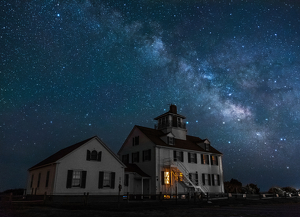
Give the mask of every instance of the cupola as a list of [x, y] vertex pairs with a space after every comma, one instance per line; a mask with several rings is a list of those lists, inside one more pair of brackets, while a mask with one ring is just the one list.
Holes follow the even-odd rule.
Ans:
[[176, 139], [179, 139], [186, 140], [186, 133], [187, 135], [186, 124], [182, 121], [187, 118], [184, 116], [177, 113], [177, 106], [172, 104], [170, 106], [170, 110], [167, 112], [153, 119], [156, 120], [157, 120], [157, 124], [155, 125], [155, 129], [160, 130], [161, 130], [165, 133], [169, 133], [170, 132], [174, 135]]

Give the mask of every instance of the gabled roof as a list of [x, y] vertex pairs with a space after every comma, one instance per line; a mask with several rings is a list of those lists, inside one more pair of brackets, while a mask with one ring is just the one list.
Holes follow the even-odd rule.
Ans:
[[126, 165], [125, 172], [132, 172], [136, 173], [142, 177], [151, 177], [143, 171], [135, 164], [124, 164]]
[[205, 140], [200, 139], [202, 138], [186, 135], [186, 140], [176, 139], [175, 137], [175, 140], [174, 145], [170, 145], [165, 143], [160, 137], [166, 134], [161, 131], [162, 130], [158, 130], [140, 126], [134, 126], [136, 127], [150, 139], [155, 145], [167, 147], [172, 148], [184, 149], [210, 153], [223, 154], [211, 146], [209, 151], [207, 151], [198, 145], [197, 143], [203, 143]]
[[113, 152], [96, 136], [94, 136], [90, 138], [82, 141], [73, 145], [67, 147], [63, 149], [62, 149], [54, 154], [30, 168], [28, 169], [29, 171], [39, 167], [45, 166], [50, 164], [54, 163], [60, 159], [64, 157], [76, 149], [93, 139], [97, 139], [102, 145], [104, 147], [122, 164], [125, 166]]
[[49, 164], [54, 163], [74, 150], [78, 148], [87, 142], [98, 136], [94, 136], [90, 138], [75, 144], [67, 147], [63, 149], [62, 149], [54, 154], [30, 168], [27, 170], [31, 170], [38, 167]]

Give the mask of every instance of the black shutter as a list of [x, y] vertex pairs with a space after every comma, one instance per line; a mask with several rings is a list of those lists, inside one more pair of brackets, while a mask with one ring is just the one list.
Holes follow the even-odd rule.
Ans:
[[137, 162], [139, 162], [139, 152], [135, 153], [137, 154]]
[[167, 144], [169, 144], [169, 137], [167, 135]]
[[212, 182], [212, 186], [215, 186], [215, 183], [214, 174], [211, 174]]
[[148, 153], [149, 151], [149, 159], [151, 162], [151, 149], [149, 149]]
[[82, 171], [82, 175], [81, 186], [79, 187], [84, 188], [85, 188], [86, 184], [86, 179], [87, 171]]
[[114, 189], [115, 187], [115, 172], [111, 172], [111, 188]]
[[135, 145], [139, 145], [139, 136], [138, 136], [136, 137], [135, 138]]
[[217, 175], [218, 182], [218, 186], [220, 186], [220, 175]]
[[100, 171], [99, 174], [98, 186], [99, 190], [101, 188], [103, 188], [103, 184], [104, 172], [102, 171]]
[[71, 188], [72, 186], [72, 180], [73, 174], [73, 170], [68, 170], [67, 177], [66, 189], [67, 188]]
[[192, 180], [192, 175], [193, 174], [189, 173], [189, 178], [191, 182]]
[[164, 185], [165, 184], [164, 179], [164, 171], [161, 171], [161, 184]]
[[132, 146], [134, 146], [135, 145], [134, 136], [132, 139]]
[[145, 151], [143, 151], [142, 154], [142, 161], [145, 161]]
[[196, 174], [196, 184], [198, 187], [199, 183], [198, 179], [199, 177], [197, 171]]
[[218, 156], [215, 156], [216, 160], [216, 165], [218, 165]]
[[204, 164], [204, 156], [205, 155], [201, 154], [201, 163]]
[[195, 157], [195, 163], [197, 163], [197, 153], [194, 153]]
[[176, 151], [173, 151], [173, 157], [174, 161], [177, 161]]
[[188, 163], [191, 163], [191, 153], [188, 153]]
[[89, 161], [90, 159], [90, 152], [91, 151], [87, 150], [86, 159], [87, 160]]
[[184, 157], [183, 152], [180, 152], [181, 156], [182, 162], [184, 162]]
[[202, 182], [204, 186], [205, 184], [205, 175], [206, 174], [202, 173]]
[[213, 156], [210, 156], [211, 164], [212, 166], [213, 164]]
[[211, 186], [211, 178], [210, 174], [206, 174], [208, 175], [208, 185]]
[[101, 161], [102, 157], [102, 152], [100, 150], [98, 153], [97, 160], [100, 161]]
[[209, 159], [209, 155], [206, 155], [207, 162], [208, 166], [210, 164]]

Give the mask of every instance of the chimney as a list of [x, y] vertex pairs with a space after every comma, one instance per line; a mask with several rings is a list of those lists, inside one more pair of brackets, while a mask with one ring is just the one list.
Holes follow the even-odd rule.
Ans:
[[174, 114], [177, 114], [177, 109], [176, 105], [171, 104], [170, 107], [170, 111], [168, 111]]

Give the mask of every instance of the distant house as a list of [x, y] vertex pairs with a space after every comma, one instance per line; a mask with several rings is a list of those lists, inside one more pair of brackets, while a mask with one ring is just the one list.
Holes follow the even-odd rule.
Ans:
[[118, 186], [123, 179], [125, 166], [113, 152], [96, 136], [65, 148], [52, 155], [29, 169], [28, 170], [29, 173], [27, 187], [27, 194], [40, 195], [46, 193], [52, 195], [70, 195], [83, 194], [88, 191], [91, 194], [105, 195], [110, 194], [118, 194]]
[[157, 124], [154, 129], [135, 125], [117, 154], [127, 167], [125, 171], [124, 184], [124, 192], [136, 194], [158, 194], [161, 192], [164, 194], [195, 192], [201, 192], [205, 193], [209, 192], [222, 193], [224, 192], [223, 178], [222, 155], [219, 151], [212, 147], [209, 140], [187, 135], [186, 125], [183, 121], [185, 117], [177, 113], [177, 106], [171, 105], [169, 111], [155, 118]]

